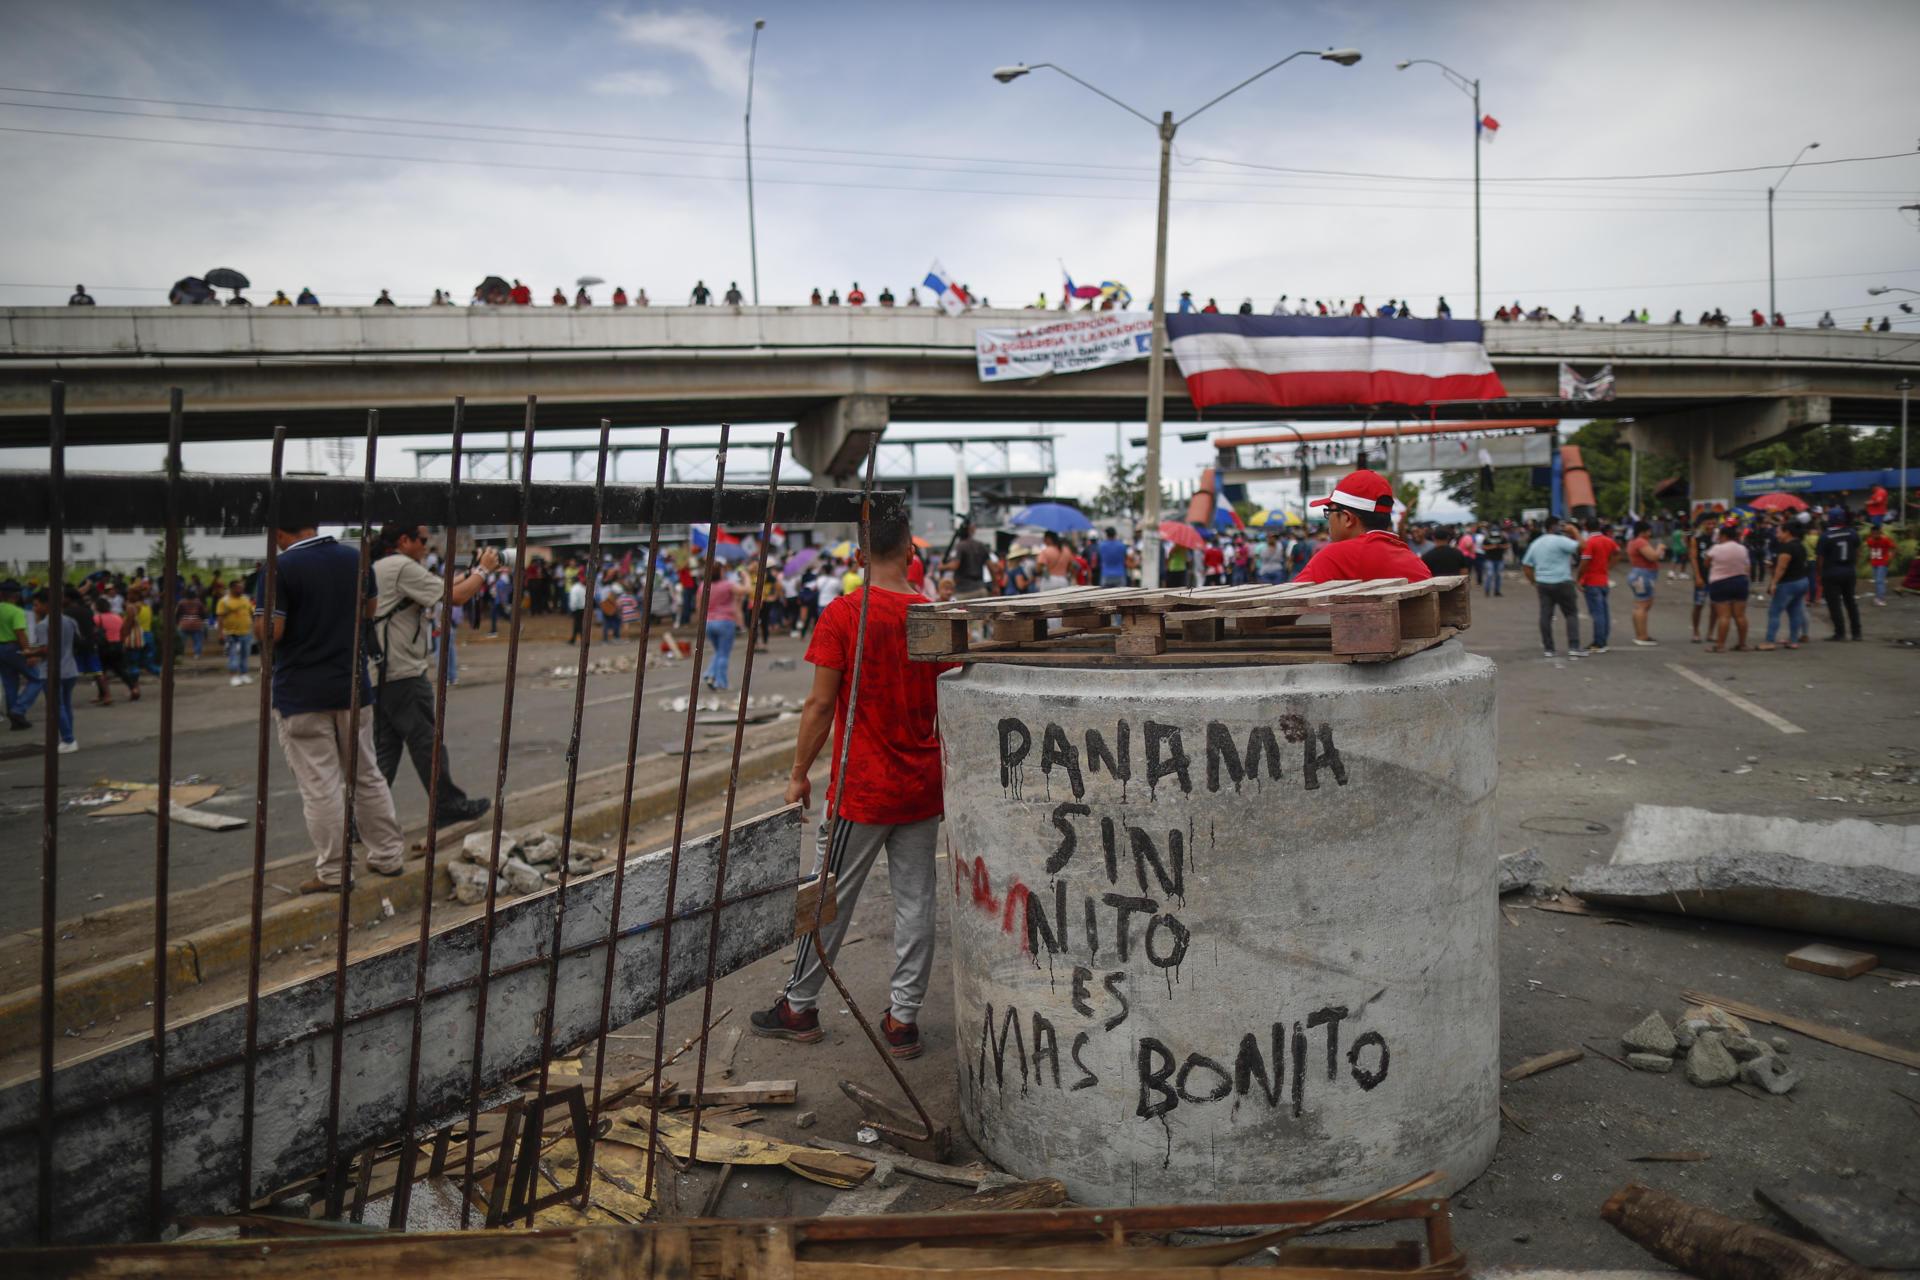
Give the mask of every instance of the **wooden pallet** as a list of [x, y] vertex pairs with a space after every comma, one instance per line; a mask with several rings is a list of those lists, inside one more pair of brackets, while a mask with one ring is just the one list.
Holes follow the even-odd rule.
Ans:
[[908, 650], [913, 660], [947, 662], [1009, 662], [1036, 665], [1231, 665], [1389, 661], [1436, 645], [1471, 626], [1471, 592], [1467, 578], [1453, 575], [1414, 583], [1401, 579], [1148, 590], [1076, 587], [1036, 594], [910, 606], [908, 613]]

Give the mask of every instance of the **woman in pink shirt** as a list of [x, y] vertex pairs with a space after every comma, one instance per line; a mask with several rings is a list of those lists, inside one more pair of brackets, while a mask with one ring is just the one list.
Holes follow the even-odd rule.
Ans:
[[1730, 624], [1738, 628], [1738, 651], [1748, 650], [1748, 629], [1746, 603], [1749, 593], [1749, 557], [1736, 526], [1724, 523], [1718, 531], [1717, 540], [1706, 554], [1708, 586], [1707, 590], [1713, 611], [1709, 632], [1713, 642], [1710, 652], [1724, 652]]
[[705, 677], [705, 685], [712, 690], [729, 688], [728, 676], [733, 645], [740, 623], [739, 590], [723, 565], [714, 564], [711, 579], [705, 590], [703, 603], [707, 641], [712, 651], [711, 659]]

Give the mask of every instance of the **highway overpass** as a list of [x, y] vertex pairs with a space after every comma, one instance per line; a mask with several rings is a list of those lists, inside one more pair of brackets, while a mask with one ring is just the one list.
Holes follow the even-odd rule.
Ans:
[[[468, 430], [502, 431], [519, 427], [525, 396], [538, 395], [540, 425], [577, 428], [609, 418], [620, 426], [794, 421], [796, 457], [820, 480], [849, 475], [870, 437], [891, 422], [1116, 422], [1143, 418], [1146, 361], [1047, 379], [983, 384], [974, 365], [974, 329], [1038, 323], [1059, 313], [993, 309], [950, 318], [935, 308], [706, 307], [702, 308], [0, 308], [0, 444], [44, 443], [48, 382], [68, 383], [69, 439], [80, 444], [162, 440], [169, 387], [184, 388], [188, 439], [261, 438], [283, 423], [293, 435], [359, 435], [367, 408], [381, 409], [383, 435], [445, 432], [454, 395], [466, 396]], [[1883, 424], [1898, 420], [1898, 380], [1920, 373], [1920, 336], [1833, 330], [1489, 322], [1487, 346], [1510, 396], [1506, 400], [1371, 411], [1339, 406], [1286, 412], [1289, 420], [1587, 417], [1597, 407], [1558, 399], [1558, 366], [1567, 361], [1586, 376], [1611, 363], [1618, 397], [1605, 412], [1636, 420], [1643, 445], [1691, 457], [1699, 493], [1731, 492], [1734, 455], [1783, 434], [1820, 423]], [[1267, 421], [1281, 414], [1261, 406], [1207, 411], [1207, 422]], [[1177, 377], [1169, 376], [1169, 421], [1199, 420]]]

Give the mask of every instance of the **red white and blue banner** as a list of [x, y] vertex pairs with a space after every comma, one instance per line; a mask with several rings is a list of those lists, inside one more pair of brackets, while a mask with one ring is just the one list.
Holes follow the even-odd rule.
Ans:
[[1329, 405], [1418, 405], [1437, 402], [1503, 398], [1506, 393], [1485, 351], [1483, 324], [1471, 320], [1171, 314], [1166, 318], [1172, 350], [1196, 407], [1260, 404], [1291, 407]]

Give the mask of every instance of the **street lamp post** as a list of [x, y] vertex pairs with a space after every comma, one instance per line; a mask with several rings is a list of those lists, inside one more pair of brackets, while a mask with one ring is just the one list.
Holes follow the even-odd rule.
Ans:
[[760, 305], [757, 270], [757, 249], [751, 157], [751, 108], [758, 35], [766, 24], [765, 19], [755, 19], [750, 45], [749, 72], [744, 120], [746, 181], [749, 219], [751, 282], [754, 306]]
[[1439, 61], [1430, 59], [1405, 59], [1396, 64], [1397, 69], [1403, 71], [1415, 65], [1434, 65], [1448, 81], [1468, 95], [1472, 101], [1474, 128], [1473, 132], [1474, 160], [1474, 237], [1475, 320], [1483, 319], [1482, 288], [1481, 177], [1481, 129], [1480, 80], [1469, 78]]
[[1142, 585], [1149, 590], [1160, 586], [1161, 461], [1165, 398], [1167, 244], [1169, 223], [1171, 146], [1179, 128], [1202, 112], [1296, 58], [1308, 55], [1347, 67], [1361, 61], [1362, 53], [1353, 49], [1332, 49], [1324, 51], [1299, 50], [1245, 79], [1177, 120], [1169, 110], [1156, 120], [1054, 63], [1020, 64], [995, 69], [992, 76], [1003, 85], [1039, 69], [1051, 69], [1119, 107], [1157, 130], [1160, 141], [1159, 174], [1147, 416], [1146, 460], [1143, 480], [1142, 559]]
[[1820, 144], [1816, 141], [1804, 146], [1782, 173], [1780, 179], [1768, 187], [1767, 195], [1768, 245], [1769, 269], [1769, 301], [1768, 316], [1769, 320], [1778, 313], [1775, 282], [1774, 198], [1776, 192], [1808, 150], [1817, 149]]

